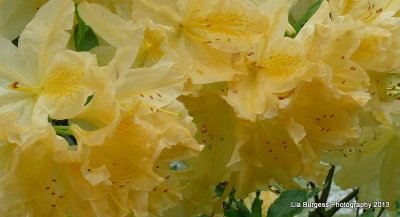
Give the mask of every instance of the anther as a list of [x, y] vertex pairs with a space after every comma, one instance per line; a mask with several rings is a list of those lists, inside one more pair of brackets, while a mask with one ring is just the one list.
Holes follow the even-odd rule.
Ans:
[[15, 89], [19, 87], [18, 86], [19, 82], [13, 82], [11, 85], [11, 87]]

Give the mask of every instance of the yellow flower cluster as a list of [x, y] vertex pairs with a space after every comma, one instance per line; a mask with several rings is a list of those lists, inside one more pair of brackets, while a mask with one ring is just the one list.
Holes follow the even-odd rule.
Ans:
[[[234, 187], [238, 198], [244, 198], [258, 189], [264, 190], [277, 183], [287, 188], [300, 188], [293, 178], [300, 177], [321, 185], [329, 169], [328, 163], [340, 166], [335, 181], [342, 188], [360, 187], [360, 201], [384, 200], [394, 203], [400, 196], [400, 54], [400, 0], [324, 0], [316, 12], [293, 37], [286, 36], [294, 31], [288, 19], [296, 19], [307, 1], [265, 0], [97, 0], [83, 1], [61, 0], [0, 0], [0, 216], [31, 217], [121, 217], [125, 216], [148, 217], [187, 217], [203, 214], [216, 216], [222, 213], [222, 203]], [[100, 45], [86, 52], [73, 51], [71, 38], [76, 14], [98, 35]], [[214, 193], [215, 185], [227, 182], [224, 194], [220, 197]], [[66, 134], [75, 141], [70, 142], [62, 138]], [[10, 41], [19, 36], [17, 47]], [[184, 168], [171, 169], [174, 162]], [[61, 127], [56, 122], [67, 123]]]

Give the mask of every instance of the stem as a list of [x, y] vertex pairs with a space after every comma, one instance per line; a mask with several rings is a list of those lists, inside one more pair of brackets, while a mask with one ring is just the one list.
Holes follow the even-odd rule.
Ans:
[[[356, 189], [348, 195], [339, 202], [340, 203], [345, 203], [349, 201], [354, 198], [358, 194], [359, 190], [360, 189]], [[329, 217], [334, 215], [340, 208], [341, 207], [332, 207], [332, 208], [326, 211], [326, 215], [325, 216]]]
[[[359, 216], [360, 208], [358, 207], [356, 211], [356, 217], [358, 217]], [[355, 197], [356, 201], [359, 201], [358, 196], [358, 195]]]
[[[324, 183], [324, 187], [322, 191], [321, 195], [319, 198], [317, 197], [319, 203], [326, 203], [329, 195], [332, 183], [333, 177], [335, 170], [335, 166], [332, 165], [329, 171], [325, 181]], [[315, 212], [317, 215], [322, 217], [326, 216], [326, 212], [325, 208], [321, 207], [320, 207], [316, 209]]]
[[323, 190], [321, 194], [320, 201], [320, 202], [325, 203], [327, 201], [331, 187], [334, 173], [335, 169], [335, 166], [332, 165], [331, 169], [330, 169], [327, 177], [325, 181], [324, 186], [326, 185], [326, 186]]
[[[317, 193], [314, 197], [315, 202], [318, 203], [319, 202], [319, 198]], [[312, 188], [312, 189], [316, 189], [316, 187], [314, 183], [310, 182], [310, 184]]]
[[385, 209], [385, 207], [382, 207], [379, 212], [377, 216], [378, 217], [380, 217], [381, 216]]

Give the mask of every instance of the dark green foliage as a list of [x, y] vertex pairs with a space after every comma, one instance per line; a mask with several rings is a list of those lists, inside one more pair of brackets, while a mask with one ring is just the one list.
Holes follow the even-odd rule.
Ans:
[[371, 209], [368, 210], [363, 212], [359, 217], [374, 217], [374, 211]]
[[76, 51], [88, 51], [95, 47], [99, 45], [99, 42], [96, 35], [94, 33], [92, 29], [87, 25], [84, 22], [79, 15], [79, 11], [75, 10], [76, 17], [78, 22], [74, 29], [74, 34], [73, 34], [75, 46]]
[[256, 191], [256, 197], [254, 201], [253, 200], [252, 209], [252, 217], [262, 217], [262, 207], [263, 201], [259, 198], [260, 194], [259, 190], [257, 193]]

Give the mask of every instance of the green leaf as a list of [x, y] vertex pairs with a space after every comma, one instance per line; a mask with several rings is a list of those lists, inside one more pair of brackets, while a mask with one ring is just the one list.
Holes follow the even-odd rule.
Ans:
[[311, 198], [317, 195], [321, 190], [322, 189], [316, 188], [314, 189], [310, 192], [307, 194], [307, 198]]
[[252, 217], [252, 213], [250, 211], [243, 203], [244, 202], [239, 201], [235, 201], [234, 204], [237, 207], [238, 211], [241, 215], [241, 216], [246, 217]]
[[270, 206], [268, 210], [267, 217], [292, 217], [299, 213], [304, 209], [301, 205], [301, 207], [291, 207], [292, 203], [301, 203], [307, 201], [308, 199], [312, 194], [307, 194], [307, 191], [301, 190], [286, 190], [281, 194], [279, 198], [276, 199], [274, 203]]
[[230, 208], [225, 210], [224, 213], [225, 216], [228, 217], [243, 217], [238, 210], [234, 209], [235, 208], [231, 207]]
[[319, 8], [323, 1], [324, 0], [319, 0], [319, 1], [313, 4], [307, 11], [304, 15], [297, 23], [298, 26], [302, 27], [315, 13]]
[[374, 211], [371, 209], [365, 211], [358, 217], [374, 217]]
[[263, 201], [259, 198], [259, 194], [257, 194], [257, 196], [253, 202], [252, 207], [252, 217], [262, 217], [262, 207]]
[[84, 22], [79, 15], [79, 13], [76, 8], [75, 12], [77, 19], [78, 22], [74, 29], [74, 34], [73, 34], [75, 46], [76, 51], [88, 51], [95, 47], [99, 45], [99, 42], [96, 35], [94, 33], [92, 29], [87, 25]]

